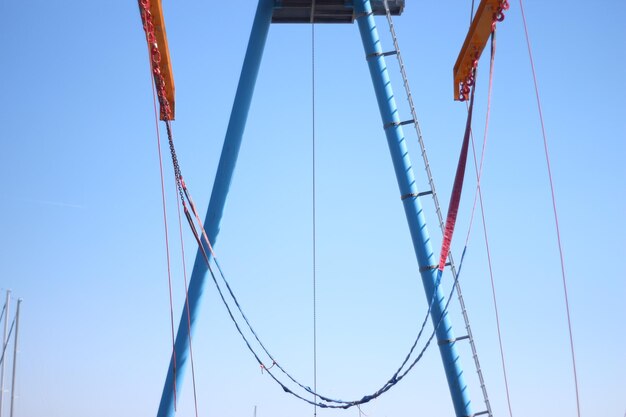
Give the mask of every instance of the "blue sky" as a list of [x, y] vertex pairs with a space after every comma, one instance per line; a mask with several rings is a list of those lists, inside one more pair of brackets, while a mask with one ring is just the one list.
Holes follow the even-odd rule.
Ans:
[[[155, 415], [171, 347], [159, 172], [146, 47], [136, 2], [33, 1], [0, 3], [0, 42], [2, 46], [0, 122], [0, 288], [23, 298], [16, 415], [29, 417]], [[374, 390], [397, 368], [427, 309], [356, 25], [318, 26], [316, 42], [318, 273], [318, 388], [329, 395], [350, 398]], [[626, 406], [625, 268], [626, 108], [626, 31], [623, 22], [626, 4], [614, 1], [609, 8], [578, 0], [562, 4], [529, 0], [526, 9], [548, 134], [566, 264], [583, 416], [623, 416]], [[272, 26], [216, 251], [250, 319], [277, 358], [305, 383], [312, 384], [311, 147], [310, 26]], [[489, 141], [482, 183], [514, 415], [563, 416], [576, 414], [562, 286], [542, 140], [518, 2], [514, 2], [499, 30]], [[202, 2], [164, 3], [177, 90], [175, 137], [183, 174], [199, 207], [206, 208], [255, 8], [254, 0], [238, 0], [210, 6]], [[407, 1], [406, 12], [395, 22], [441, 200], [446, 207], [464, 128], [465, 106], [452, 101], [452, 68], [467, 29], [470, 1], [447, 4]], [[252, 415], [281, 417], [312, 414], [311, 408], [287, 396], [261, 372], [233, 328], [213, 287], [206, 292], [194, 347], [200, 415], [241, 416]], [[484, 244], [479, 223], [475, 225], [461, 281], [495, 415], [507, 414]], [[412, 374], [387, 395], [362, 408], [369, 417], [417, 415], [451, 416], [453, 411], [438, 353], [432, 348]], [[453, 248], [458, 258], [467, 229], [475, 182], [470, 165]], [[480, 65], [474, 129], [479, 140], [485, 123], [487, 60]], [[184, 300], [179, 244], [173, 240], [175, 320]], [[468, 348], [460, 348], [476, 411], [483, 410]], [[180, 397], [180, 416], [194, 415], [190, 374]], [[425, 182], [414, 133], [406, 130], [420, 187]], [[408, 115], [396, 63], [388, 60], [401, 111]], [[424, 202], [435, 247], [440, 242], [429, 200]], [[459, 335], [463, 321], [454, 301], [453, 323]], [[168, 212], [175, 214], [175, 195], [169, 182]], [[194, 240], [187, 232], [185, 243], [190, 265]], [[385, 44], [390, 45], [385, 20], [378, 21]], [[319, 411], [330, 417], [341, 412]]]

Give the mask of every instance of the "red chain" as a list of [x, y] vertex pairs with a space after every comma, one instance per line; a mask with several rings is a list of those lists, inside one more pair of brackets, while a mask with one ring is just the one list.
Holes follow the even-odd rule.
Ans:
[[172, 119], [172, 113], [170, 104], [165, 89], [166, 83], [160, 69], [161, 55], [155, 35], [153, 19], [150, 9], [151, 4], [150, 0], [139, 0], [143, 25], [150, 50], [152, 71], [154, 78], [160, 105], [160, 115], [161, 119], [167, 121]]

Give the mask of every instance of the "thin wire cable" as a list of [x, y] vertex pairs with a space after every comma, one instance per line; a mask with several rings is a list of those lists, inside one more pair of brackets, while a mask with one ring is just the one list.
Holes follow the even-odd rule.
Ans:
[[[311, 69], [312, 109], [312, 245], [313, 279], [313, 390], [317, 393], [317, 306], [316, 255], [316, 158], [315, 101], [315, 23], [313, 22], [314, 6], [313, 7], [312, 13], [311, 34]], [[317, 405], [314, 405], [314, 417], [317, 416]], [[314, 401], [317, 402], [317, 396], [314, 396]]]
[[553, 210], [559, 253], [564, 296], [568, 327], [574, 381], [576, 398], [577, 413], [578, 417], [581, 415], [578, 381], [576, 367], [575, 353], [570, 313], [564, 257], [561, 239], [553, 180], [551, 169], [550, 159], [543, 115], [536, 73], [532, 51], [524, 9], [523, 1], [519, 0], [519, 2], [529, 56], [531, 67], [538, 110], [542, 132], [544, 148], [550, 187]]
[[3, 362], [5, 354], [6, 348], [8, 347], [10, 339], [15, 323], [15, 318], [14, 318], [10, 327], [10, 329], [7, 335], [7, 337], [6, 341], [3, 345], [2, 354], [0, 358], [0, 364]]
[[191, 327], [190, 320], [191, 322], [188, 295], [188, 286], [185, 256], [185, 250], [183, 234], [182, 218], [180, 208], [180, 204], [177, 204], [177, 208], [181, 251], [183, 275], [185, 292], [185, 305], [187, 313], [187, 326], [190, 356], [190, 360], [192, 376], [192, 380], [194, 403], [195, 416], [198, 417], [198, 407], [196, 383], [194, 359], [192, 344]]
[[471, 136], [471, 141], [477, 182], [465, 246], [467, 246], [472, 228], [477, 201], [479, 201], [485, 242], [493, 301], [496, 321], [497, 332], [507, 400], [509, 415], [513, 417], [506, 367], [505, 357], [501, 333], [499, 314], [492, 263], [483, 202], [481, 184], [488, 135], [490, 116], [493, 85], [493, 80], [496, 46], [496, 32], [494, 28], [491, 40], [491, 54], [489, 76], [486, 117], [484, 134], [480, 160], [480, 164], [477, 164], [475, 144], [473, 134]]
[[475, 8], [475, 0], [472, 0], [471, 4], [470, 19], [470, 27], [473, 19]]
[[177, 391], [176, 382], [177, 364], [175, 344], [174, 319], [173, 312], [173, 298], [172, 291], [171, 268], [170, 252], [169, 245], [169, 236], [166, 205], [166, 197], [164, 181], [164, 177], [162, 157], [160, 135], [158, 121], [157, 102], [155, 88], [153, 80], [152, 85], [153, 100], [155, 120], [155, 126], [157, 141], [159, 163], [162, 200], [163, 218], [164, 223], [165, 239], [167, 266], [169, 297], [172, 344], [173, 366], [174, 385], [173, 383], [174, 397], [174, 409], [176, 412], [177, 406]]

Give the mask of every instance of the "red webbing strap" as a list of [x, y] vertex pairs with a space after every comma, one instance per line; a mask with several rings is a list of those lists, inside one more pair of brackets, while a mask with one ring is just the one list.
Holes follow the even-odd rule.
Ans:
[[446, 221], [439, 262], [439, 270], [443, 271], [445, 267], [446, 262], [450, 249], [453, 234], [457, 217], [463, 185], [469, 145], [474, 100], [475, 84], [472, 88], [468, 113], [465, 132], [454, 182]]

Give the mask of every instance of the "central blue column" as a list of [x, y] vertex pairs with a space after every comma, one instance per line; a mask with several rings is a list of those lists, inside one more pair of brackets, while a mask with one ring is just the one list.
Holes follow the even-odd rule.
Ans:
[[[274, 0], [259, 0], [240, 77], [230, 118], [207, 212], [204, 223], [204, 227], [211, 243], [215, 243], [237, 159], [260, 65], [271, 21]], [[172, 417], [175, 413], [175, 388], [178, 395], [180, 394], [188, 361], [190, 333], [193, 335], [202, 297], [205, 287], [208, 268], [202, 255], [199, 250], [196, 256], [188, 291], [189, 310], [185, 305], [182, 314], [175, 343], [176, 356], [172, 355], [158, 411], [157, 417]], [[210, 253], [207, 247], [206, 253]]]
[[399, 124], [400, 120], [377, 29], [369, 0], [355, 0], [355, 9], [358, 24], [387, 139], [402, 200], [428, 303], [435, 296], [430, 316], [435, 325], [441, 321], [436, 331], [440, 351], [455, 411], [457, 417], [467, 417], [472, 415], [471, 407], [467, 387], [460, 364], [458, 353], [454, 343], [454, 334], [446, 311], [441, 320], [445, 305], [445, 298], [440, 287], [436, 287], [437, 268], [428, 268], [438, 263], [433, 252], [415, 181], [402, 127]]

